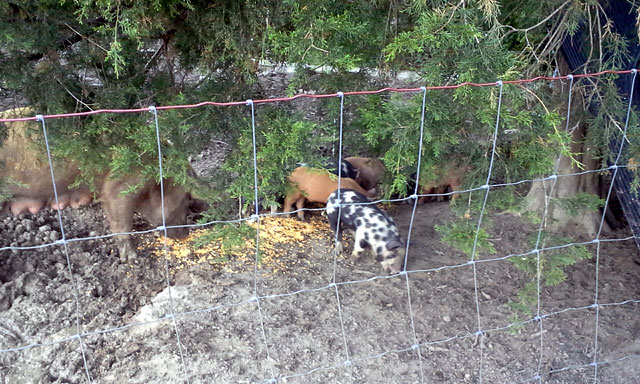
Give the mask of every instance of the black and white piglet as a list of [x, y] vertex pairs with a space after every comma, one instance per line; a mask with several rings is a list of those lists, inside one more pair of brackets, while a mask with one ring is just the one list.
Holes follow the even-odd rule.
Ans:
[[[349, 161], [343, 159], [341, 162], [341, 177], [346, 178], [350, 178], [354, 180], [358, 177], [359, 170], [354, 167]], [[337, 176], [338, 175], [337, 162], [334, 162], [326, 166], [328, 170]]]
[[[338, 191], [333, 192], [328, 198], [326, 211], [331, 227], [337, 235], [338, 241], [336, 248], [336, 252], [342, 252], [342, 228], [345, 227], [355, 232], [354, 248], [352, 256], [358, 258], [365, 248], [369, 248], [376, 260], [381, 262], [383, 270], [395, 273], [402, 271], [405, 254], [405, 248], [394, 221], [389, 215], [373, 204], [362, 194], [350, 189], [340, 189], [341, 208], [340, 221], [340, 228], [338, 228]], [[357, 203], [370, 203], [365, 205], [361, 205]], [[355, 203], [359, 205], [350, 205]]]

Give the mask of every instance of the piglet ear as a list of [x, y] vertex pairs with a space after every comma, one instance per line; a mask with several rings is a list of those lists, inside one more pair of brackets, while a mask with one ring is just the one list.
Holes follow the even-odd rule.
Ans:
[[189, 211], [195, 213], [201, 213], [209, 209], [209, 204], [202, 200], [194, 198], [191, 198], [189, 202]]
[[403, 247], [403, 244], [400, 242], [396, 240], [389, 241], [391, 242], [386, 243], [386, 248], [389, 250], [393, 250], [397, 248]]

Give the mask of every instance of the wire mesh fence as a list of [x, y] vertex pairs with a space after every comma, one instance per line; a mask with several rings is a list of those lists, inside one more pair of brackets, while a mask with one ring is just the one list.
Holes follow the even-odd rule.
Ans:
[[[176, 364], [167, 365], [167, 369], [178, 369], [183, 382], [198, 382], [216, 377], [215, 371], [223, 371], [225, 367], [209, 367], [209, 376], [196, 373], [203, 365], [186, 346], [183, 337], [195, 325], [188, 323], [202, 316], [246, 306], [254, 306], [256, 325], [251, 327], [255, 358], [261, 360], [259, 367], [241, 380], [273, 383], [300, 380], [304, 382], [312, 377], [339, 382], [359, 381], [354, 378], [353, 367], [399, 356], [412, 367], [412, 376], [396, 378], [398, 382], [429, 382], [439, 378], [432, 373], [448, 368], [435, 366], [431, 358], [444, 350], [454, 350], [456, 343], [470, 341], [472, 354], [460, 367], [453, 366], [448, 369], [465, 371], [460, 381], [494, 382], [495, 378], [487, 370], [487, 357], [491, 352], [491, 337], [532, 327], [530, 342], [537, 345], [531, 359], [530, 369], [508, 378], [508, 382], [543, 382], [569, 371], [590, 370], [593, 381], [601, 381], [603, 367], [614, 367], [618, 364], [633, 364], [640, 355], [640, 349], [631, 349], [624, 355], [602, 357], [599, 349], [601, 312], [640, 304], [640, 300], [632, 296], [613, 302], [602, 302], [599, 295], [600, 279], [601, 247], [607, 244], [628, 242], [635, 237], [602, 238], [603, 213], [596, 236], [591, 239], [547, 246], [541, 241], [549, 206], [546, 200], [536, 235], [535, 247], [522, 252], [511, 253], [500, 251], [497, 257], [479, 257], [478, 240], [490, 192], [499, 188], [537, 182], [551, 182], [550, 197], [560, 178], [610, 172], [614, 181], [619, 168], [635, 169], [635, 165], [619, 163], [625, 145], [633, 100], [630, 96], [619, 150], [612, 165], [598, 169], [559, 174], [560, 155], [556, 158], [553, 174], [544, 177], [507, 183], [492, 183], [493, 164], [500, 135], [500, 122], [504, 88], [511, 85], [543, 81], [565, 81], [569, 87], [565, 130], [570, 127], [572, 91], [576, 78], [595, 77], [610, 73], [626, 76], [635, 85], [636, 70], [505, 81], [482, 84], [465, 83], [449, 86], [409, 88], [386, 88], [374, 91], [344, 92], [322, 95], [297, 95], [293, 97], [221, 103], [207, 102], [191, 105], [154, 107], [123, 110], [101, 110], [69, 114], [0, 119], [4, 122], [34, 120], [40, 123], [45, 140], [56, 206], [60, 207], [46, 125], [54, 119], [102, 113], [150, 113], [153, 117], [157, 142], [162, 220], [162, 225], [148, 231], [164, 234], [164, 258], [162, 267], [166, 289], [166, 313], [140, 321], [132, 320], [127, 324], [88, 330], [83, 321], [82, 294], [68, 246], [123, 235], [138, 235], [146, 231], [125, 232], [69, 238], [65, 232], [61, 209], [56, 212], [62, 238], [41, 245], [1, 247], [0, 251], [21, 251], [60, 247], [65, 256], [74, 311], [73, 333], [40, 342], [25, 342], [17, 346], [0, 349], [0, 354], [16, 353], [67, 343], [78, 343], [85, 379], [89, 382], [108, 382], [92, 373], [90, 355], [96, 350], [87, 347], [88, 340], [158, 324], [169, 324], [178, 357]], [[391, 92], [420, 94], [422, 98], [418, 130], [420, 137], [416, 168], [416, 183], [411, 195], [403, 198], [376, 200], [363, 205], [406, 202], [411, 204], [402, 270], [398, 273], [374, 275], [366, 278], [342, 280], [338, 274], [338, 252], [332, 252], [331, 272], [326, 284], [273, 293], [260, 292], [261, 222], [266, 218], [286, 213], [260, 213], [257, 145], [256, 136], [260, 129], [256, 119], [261, 104], [290, 101], [302, 98], [338, 98], [340, 102], [336, 131], [338, 142], [337, 164], [343, 161], [344, 106], [350, 96]], [[188, 225], [169, 225], [166, 221], [161, 136], [158, 114], [167, 109], [199, 108], [204, 106], [248, 108], [252, 135], [254, 210], [250, 217]], [[498, 87], [498, 99], [487, 172], [484, 184], [466, 189], [440, 193], [421, 193], [420, 184], [422, 148], [426, 101], [430, 93], [459, 87]], [[185, 309], [180, 303], [183, 293], [176, 285], [170, 270], [170, 257], [166, 231], [177, 228], [205, 228], [215, 224], [251, 222], [255, 224], [255, 250], [252, 277], [246, 296], [204, 307]], [[412, 267], [412, 258], [420, 257], [412, 246], [415, 236], [414, 227], [419, 197], [444, 196], [469, 192], [480, 192], [482, 203], [475, 226], [476, 230], [470, 259], [464, 262], [447, 264], [431, 268]], [[326, 352], [328, 364], [302, 364], [295, 370], [277, 359], [285, 355], [280, 344], [293, 346], [302, 335], [276, 333], [282, 325], [274, 324], [269, 315], [278, 300], [294, 300], [305, 295], [316, 297], [325, 304], [323, 311], [333, 320], [332, 341]], [[480, 281], [480, 268], [487, 268], [483, 274], [501, 261], [535, 256], [537, 272], [535, 317], [515, 321], [497, 321], [481, 307], [487, 304]], [[540, 271], [542, 254], [577, 246], [593, 246], [595, 257], [593, 289], [589, 303], [547, 310], [543, 305], [544, 290]], [[353, 313], [359, 306], [345, 292], [376, 283], [397, 284], [404, 294], [394, 302], [394, 310], [405, 316], [401, 327], [390, 330], [390, 334], [403, 333], [402, 342], [394, 339], [380, 351], [369, 353], [357, 348], [350, 333], [355, 322]], [[435, 273], [453, 273], [470, 283], [468, 292], [475, 307], [465, 314], [469, 321], [464, 332], [454, 331], [427, 338], [419, 328], [426, 327], [415, 307], [426, 294], [421, 288], [422, 277]], [[592, 325], [589, 361], [558, 360], [556, 356], [549, 356], [546, 336], [554, 327], [553, 322], [562, 317], [575, 315]], [[355, 204], [340, 200], [341, 170], [338, 166], [338, 209]], [[605, 212], [612, 195], [611, 186], [606, 195]], [[328, 373], [335, 375], [329, 378], [321, 376]], [[339, 242], [337, 232], [333, 244]], [[270, 339], [278, 334], [279, 340]]]

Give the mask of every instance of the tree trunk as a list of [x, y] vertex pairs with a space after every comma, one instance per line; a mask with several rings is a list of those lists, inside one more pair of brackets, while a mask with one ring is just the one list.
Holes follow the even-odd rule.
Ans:
[[[545, 220], [545, 227], [569, 235], [586, 235], [593, 237], [597, 234], [601, 219], [601, 212], [585, 211], [572, 216], [562, 205], [558, 203], [558, 199], [574, 196], [580, 192], [599, 195], [599, 178], [596, 172], [577, 176], [558, 177], [552, 192], [553, 179], [534, 183], [527, 195], [527, 210], [540, 213], [544, 212], [545, 201], [549, 204]], [[575, 153], [583, 153], [575, 157], [584, 165], [584, 170], [593, 170], [599, 168], [599, 162], [592, 157], [584, 144], [585, 124], [581, 122], [572, 133], [574, 141], [570, 150]], [[572, 165], [570, 159], [563, 156], [559, 162], [557, 174], [564, 175], [583, 171]], [[609, 226], [604, 221], [602, 231], [609, 232]]]
[[[558, 203], [558, 199], [574, 196], [578, 193], [587, 193], [599, 196], [600, 192], [599, 177], [597, 173], [588, 173], [583, 175], [562, 177], [557, 178], [555, 186], [551, 192], [554, 181], [534, 182], [527, 196], [527, 210], [543, 214], [546, 201], [548, 205], [544, 228], [574, 236], [587, 235], [592, 238], [598, 233], [602, 212], [585, 210], [575, 215], [571, 215], [562, 205]], [[580, 99], [580, 95], [575, 93], [572, 102], [572, 110], [569, 127], [572, 139], [571, 152], [578, 154], [574, 157], [584, 165], [584, 169], [580, 169], [573, 165], [570, 158], [564, 156], [560, 157], [558, 166], [557, 175], [563, 175], [577, 173], [582, 171], [600, 169], [600, 162], [593, 158], [589, 149], [585, 142], [587, 124], [584, 120], [586, 115], [579, 110], [583, 105]], [[559, 68], [561, 73], [567, 73], [568, 69], [566, 62], [559, 58]], [[603, 233], [611, 232], [606, 220], [603, 224]], [[567, 103], [565, 102], [564, 109], [566, 113]], [[564, 87], [568, 86], [568, 82], [564, 82]]]

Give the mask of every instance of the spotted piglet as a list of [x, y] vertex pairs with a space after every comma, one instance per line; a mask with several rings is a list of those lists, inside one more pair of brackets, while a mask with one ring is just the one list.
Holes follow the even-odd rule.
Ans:
[[336, 248], [336, 252], [342, 252], [342, 226], [355, 232], [354, 248], [352, 256], [357, 259], [365, 248], [369, 248], [376, 260], [381, 262], [383, 270], [396, 274], [402, 270], [405, 254], [404, 242], [400, 237], [396, 225], [390, 216], [368, 200], [363, 194], [350, 189], [340, 189], [340, 198], [342, 205], [340, 213], [340, 229], [338, 225], [339, 210], [338, 205], [338, 191], [333, 192], [328, 198], [326, 211], [331, 227], [337, 235], [338, 241]]

